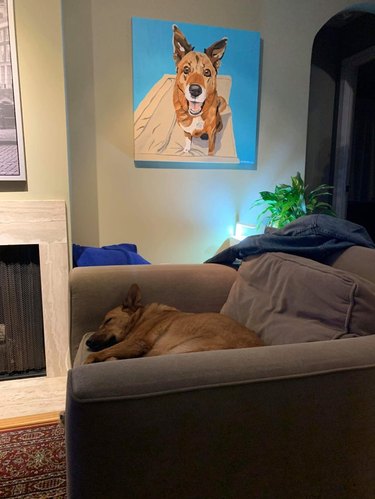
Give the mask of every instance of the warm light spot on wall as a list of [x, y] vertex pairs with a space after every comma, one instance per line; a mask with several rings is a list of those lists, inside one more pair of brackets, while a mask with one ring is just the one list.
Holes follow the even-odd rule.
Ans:
[[240, 241], [241, 241], [247, 237], [255, 234], [256, 226], [257, 225], [249, 224], [236, 223], [235, 233], [234, 234], [234, 238], [239, 240]]

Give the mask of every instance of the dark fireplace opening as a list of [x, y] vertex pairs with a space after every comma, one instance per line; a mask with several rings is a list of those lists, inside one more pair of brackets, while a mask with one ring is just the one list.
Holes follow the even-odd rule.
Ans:
[[9, 245], [0, 247], [0, 380], [38, 376], [46, 375], [46, 367], [43, 322], [42, 297], [39, 252], [39, 245]]

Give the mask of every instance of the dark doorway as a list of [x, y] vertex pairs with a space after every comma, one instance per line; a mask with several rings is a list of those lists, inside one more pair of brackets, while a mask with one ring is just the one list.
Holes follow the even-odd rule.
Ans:
[[375, 59], [359, 67], [357, 77], [357, 87], [354, 112], [352, 146], [349, 169], [349, 174], [347, 208], [347, 219], [365, 226], [374, 240], [375, 238]]
[[334, 186], [333, 204], [338, 216], [342, 217], [365, 226], [375, 240], [375, 226], [374, 222], [375, 210], [375, 133], [374, 129], [375, 91], [375, 15], [369, 12], [355, 11], [344, 11], [335, 16], [325, 24], [315, 37], [312, 53], [308, 126], [305, 177], [306, 183], [312, 188], [324, 182]]

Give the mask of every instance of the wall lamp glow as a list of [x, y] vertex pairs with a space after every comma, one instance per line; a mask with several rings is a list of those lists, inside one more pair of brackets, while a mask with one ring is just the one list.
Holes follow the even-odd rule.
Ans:
[[240, 241], [244, 239], [249, 236], [254, 235], [254, 231], [256, 230], [256, 225], [238, 223], [237, 221], [235, 231], [234, 238]]

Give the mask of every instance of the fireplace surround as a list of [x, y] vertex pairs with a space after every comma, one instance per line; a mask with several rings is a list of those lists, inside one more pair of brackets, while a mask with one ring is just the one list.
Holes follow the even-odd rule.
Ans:
[[39, 245], [39, 251], [42, 297], [44, 340], [47, 377], [53, 377], [64, 376], [69, 366], [69, 351], [68, 282], [69, 261], [68, 256], [66, 209], [65, 201], [44, 200], [40, 201], [18, 200], [11, 201], [0, 201], [0, 245]]

